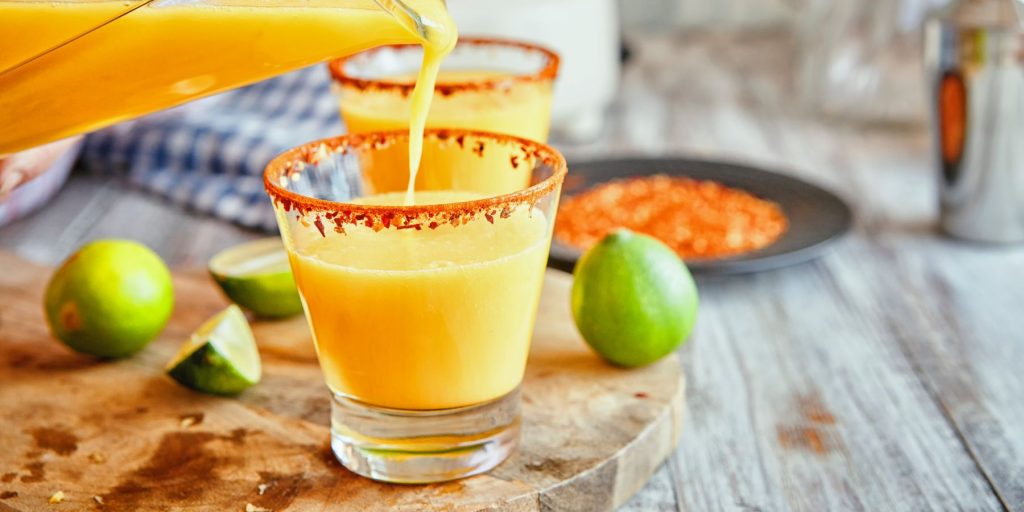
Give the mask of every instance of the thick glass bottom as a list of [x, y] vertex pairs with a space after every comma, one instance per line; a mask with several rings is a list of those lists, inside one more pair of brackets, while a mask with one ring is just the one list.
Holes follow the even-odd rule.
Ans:
[[427, 411], [413, 411], [379, 408], [335, 394], [332, 403], [331, 446], [338, 460], [351, 471], [374, 480], [396, 483], [427, 483], [453, 480], [488, 471], [506, 459], [518, 445], [520, 425], [520, 392], [518, 388], [504, 396], [486, 403], [454, 409]]

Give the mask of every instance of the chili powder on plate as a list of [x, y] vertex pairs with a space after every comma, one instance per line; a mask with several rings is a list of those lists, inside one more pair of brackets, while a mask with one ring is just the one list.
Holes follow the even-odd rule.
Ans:
[[564, 199], [557, 213], [554, 235], [559, 241], [585, 251], [613, 230], [624, 228], [655, 237], [670, 247], [683, 259], [711, 259], [736, 255], [765, 247], [773, 243], [787, 230], [788, 222], [781, 208], [775, 203], [713, 181], [699, 181], [688, 178], [655, 175], [609, 181]]

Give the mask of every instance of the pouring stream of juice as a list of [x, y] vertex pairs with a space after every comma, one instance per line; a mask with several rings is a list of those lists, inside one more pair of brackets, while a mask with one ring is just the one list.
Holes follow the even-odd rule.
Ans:
[[[322, 61], [386, 44], [422, 44], [425, 56], [414, 99], [411, 140], [420, 140], [440, 60], [454, 47], [458, 34], [442, 0], [175, 0], [88, 0], [64, 1], [0, 0], [0, 128], [0, 152], [1, 156], [247, 84]], [[410, 144], [410, 190], [419, 160], [419, 144]]]

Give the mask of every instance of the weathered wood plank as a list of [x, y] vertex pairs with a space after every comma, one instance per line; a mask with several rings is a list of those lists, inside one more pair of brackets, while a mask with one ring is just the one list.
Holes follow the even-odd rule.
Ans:
[[130, 238], [146, 244], [173, 266], [205, 266], [207, 260], [217, 251], [253, 238], [270, 235], [261, 232], [243, 229], [213, 218], [187, 212], [154, 196], [125, 186], [112, 179], [73, 175], [52, 203], [42, 210], [0, 229], [0, 246], [38, 263], [56, 264], [84, 243], [99, 238]]
[[871, 242], [889, 263], [888, 268], [873, 266], [861, 275], [869, 287], [890, 291], [876, 296], [877, 315], [893, 334], [891, 340], [905, 352], [930, 392], [969, 449], [971, 455], [1007, 509], [1024, 510], [1024, 382], [1024, 317], [1019, 314], [1019, 306], [1024, 303], [1024, 248], [977, 245], [959, 242], [935, 235], [932, 219], [933, 203], [926, 198], [935, 194], [928, 171], [905, 173], [891, 166], [873, 165], [865, 176], [886, 181], [886, 189], [864, 200], [871, 212], [865, 220], [872, 226]]
[[639, 492], [619, 508], [619, 512], [675, 512], [677, 508], [675, 496], [673, 489], [674, 484], [673, 475], [667, 462], [652, 476], [643, 491]]
[[680, 499], [693, 510], [724, 510], [736, 507], [755, 507], [767, 510], [800, 510], [957, 509], [992, 510], [1000, 508], [937, 404], [933, 402], [912, 367], [873, 315], [864, 313], [856, 296], [864, 286], [854, 282], [860, 261], [858, 248], [850, 242], [824, 261], [747, 279], [703, 285], [703, 309], [695, 342], [684, 365], [691, 369], [690, 422], [677, 455], [682, 479]]
[[[900, 253], [945, 252], [945, 241], [931, 248], [920, 239], [935, 240], [928, 232], [907, 233], [890, 212], [908, 211], [927, 227], [935, 195], [925, 158], [926, 140], [922, 133], [889, 133], [865, 141], [860, 130], [811, 122], [793, 114], [797, 107], [787, 93], [785, 41], [766, 46], [760, 38], [728, 41], [711, 34], [697, 38], [645, 37], [636, 48], [637, 62], [627, 73], [609, 130], [598, 144], [570, 147], [570, 155], [676, 152], [754, 162], [792, 172], [834, 189], [849, 198], [863, 219], [856, 233], [819, 262], [763, 275], [701, 281], [702, 310], [693, 344], [681, 351], [691, 377], [687, 430], [671, 466], [677, 475], [673, 492], [686, 510], [958, 509], [995, 510], [1002, 508], [985, 477], [1000, 471], [979, 472], [977, 449], [964, 447], [962, 423], [955, 420], [921, 365], [928, 353], [944, 362], [947, 355], [917, 345], [910, 351], [898, 340], [918, 322], [892, 322], [892, 311], [878, 306], [894, 299], [904, 303], [904, 309], [921, 306], [919, 299], [905, 296], [898, 280], [886, 277], [898, 260], [876, 240], [885, 235], [901, 242]], [[988, 432], [998, 434], [986, 446], [1000, 448], [1003, 474], [1012, 477], [1022, 464], [1013, 458], [1012, 423], [988, 422]], [[670, 494], [653, 484], [634, 501], [657, 503]], [[981, 311], [1006, 311], [1005, 307], [984, 299], [971, 303]], [[991, 378], [993, 385], [1011, 379], [1004, 367]], [[1001, 409], [1022, 410], [1022, 405], [1000, 400]], [[1005, 365], [1024, 365], [1024, 358], [1017, 353]], [[999, 413], [1009, 421], [1018, 413]], [[1002, 396], [1013, 397], [1014, 384]], [[890, 190], [883, 199], [877, 189]]]
[[64, 257], [81, 244], [83, 233], [101, 216], [110, 203], [119, 200], [120, 193], [104, 183], [73, 178], [52, 201], [40, 210], [9, 225], [0, 228], [0, 247], [7, 248], [30, 260], [46, 263], [52, 263]]

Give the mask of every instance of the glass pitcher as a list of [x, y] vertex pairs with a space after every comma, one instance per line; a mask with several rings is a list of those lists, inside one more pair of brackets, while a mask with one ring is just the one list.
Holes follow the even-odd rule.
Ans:
[[68, 0], [0, 0], [0, 128], [0, 155], [7, 154], [247, 84], [308, 65], [386, 44], [426, 44], [456, 37], [442, 0]]

